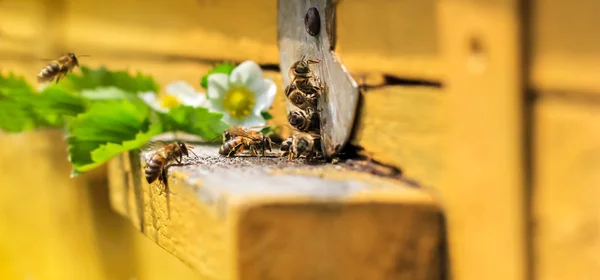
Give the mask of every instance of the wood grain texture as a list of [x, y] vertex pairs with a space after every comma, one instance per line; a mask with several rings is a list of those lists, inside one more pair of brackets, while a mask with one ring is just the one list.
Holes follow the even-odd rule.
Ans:
[[600, 90], [600, 80], [597, 75], [600, 71], [600, 36], [598, 36], [597, 26], [600, 26], [600, 18], [597, 13], [600, 9], [600, 2], [593, 0], [580, 0], [568, 2], [557, 0], [537, 0], [532, 2], [531, 37], [532, 43], [532, 58], [531, 73], [532, 85], [542, 93], [555, 91], [559, 90], [572, 93], [583, 92], [598, 94]]
[[352, 143], [365, 149], [367, 154], [382, 163], [395, 166], [401, 169], [406, 177], [413, 179], [424, 185], [438, 187], [442, 184], [440, 177], [444, 169], [444, 164], [446, 147], [445, 138], [451, 124], [446, 119], [447, 113], [444, 101], [447, 97], [440, 88], [427, 87], [389, 86], [380, 88], [370, 89], [362, 94], [361, 105], [355, 129], [355, 133]]
[[598, 103], [566, 100], [549, 96], [540, 99], [535, 105], [534, 195], [533, 201], [535, 225], [533, 238], [535, 249], [535, 271], [536, 279], [577, 279], [588, 280], [600, 278], [600, 241], [598, 233], [598, 225], [600, 221], [600, 208], [597, 201], [600, 196], [600, 107]]
[[463, 280], [472, 279], [524, 279], [526, 275], [524, 191], [524, 158], [522, 126], [523, 91], [521, 77], [522, 65], [520, 59], [520, 15], [518, 1], [478, 1], [444, 0], [439, 2], [439, 27], [441, 52], [444, 63], [444, 93], [448, 98], [448, 122], [452, 126], [448, 134], [448, 152], [440, 191], [448, 217], [449, 238], [453, 277]]
[[[427, 193], [403, 185], [398, 181], [353, 175], [357, 172], [338, 167], [315, 167], [276, 158], [225, 158], [217, 156], [217, 147], [200, 147], [195, 151], [200, 157], [193, 165], [170, 168], [169, 197], [155, 184], [149, 186], [142, 178], [140, 162], [134, 154], [130, 158], [131, 169], [122, 169], [117, 159], [110, 164], [112, 205], [153, 241], [188, 264], [204, 277], [211, 279], [282, 279], [292, 277], [306, 279], [441, 279], [442, 218], [438, 206]], [[314, 175], [298, 173], [303, 170], [312, 171]], [[134, 186], [128, 186], [123, 182], [129, 182], [132, 177]]]

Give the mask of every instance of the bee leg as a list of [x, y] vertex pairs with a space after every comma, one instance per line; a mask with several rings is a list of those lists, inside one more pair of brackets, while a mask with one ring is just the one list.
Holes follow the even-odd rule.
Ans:
[[306, 157], [307, 162], [312, 162], [313, 157], [313, 153], [311, 152], [307, 154]]
[[228, 157], [232, 156], [231, 155], [235, 156], [238, 153], [242, 151], [243, 151], [244, 147], [243, 149], [243, 144], [239, 144], [233, 148], [229, 153], [227, 156]]
[[59, 84], [58, 83], [62, 77], [63, 76], [60, 72], [56, 77], [55, 84]]
[[260, 156], [257, 151], [255, 147], [253, 146], [251, 146], [250, 149], [254, 156], [255, 155], [256, 157], [260, 157]]

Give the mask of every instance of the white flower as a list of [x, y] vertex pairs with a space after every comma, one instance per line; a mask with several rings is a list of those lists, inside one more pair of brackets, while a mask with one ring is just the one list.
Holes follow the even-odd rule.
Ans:
[[204, 93], [197, 92], [192, 86], [183, 81], [176, 81], [166, 86], [166, 94], [159, 96], [153, 92], [148, 92], [140, 93], [139, 96], [150, 106], [155, 110], [161, 112], [168, 112], [169, 109], [180, 105], [184, 105], [194, 107], [206, 107], [206, 97]]
[[261, 116], [261, 112], [269, 109], [273, 102], [276, 92], [276, 85], [272, 80], [263, 78], [262, 70], [254, 61], [245, 61], [237, 66], [229, 76], [222, 73], [215, 73], [208, 76], [208, 108], [214, 111], [219, 112], [224, 114], [223, 121], [230, 125], [240, 125], [245, 127], [262, 126], [266, 125], [266, 120]]

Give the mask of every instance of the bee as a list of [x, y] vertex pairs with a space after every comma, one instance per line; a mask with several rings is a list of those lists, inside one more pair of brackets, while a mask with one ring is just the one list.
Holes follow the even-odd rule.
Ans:
[[266, 135], [259, 131], [250, 129], [246, 129], [241, 126], [232, 126], [223, 132], [222, 138], [223, 138], [224, 143], [220, 146], [219, 153], [228, 157], [239, 153], [248, 148], [255, 156], [260, 156], [257, 150], [261, 150], [263, 157], [266, 153], [266, 150], [272, 151], [272, 142], [269, 136]]
[[192, 150], [193, 147], [186, 144], [180, 141], [169, 143], [157, 142], [151, 144], [162, 143], [160, 147], [154, 149], [146, 161], [146, 165], [144, 169], [144, 174], [147, 181], [150, 184], [156, 180], [166, 185], [167, 183], [167, 165], [174, 161], [179, 164], [181, 164], [184, 156], [189, 157], [190, 152], [197, 157], [197, 156]]
[[320, 119], [319, 115], [316, 110], [309, 107], [305, 110], [297, 110], [289, 112], [287, 119], [291, 126], [292, 126], [296, 129], [301, 132], [318, 132], [320, 129]]
[[281, 146], [281, 150], [284, 152], [281, 156], [287, 155], [288, 161], [292, 159], [302, 157], [300, 156], [305, 156], [308, 161], [310, 161], [319, 153], [320, 141], [320, 137], [318, 134], [306, 133], [297, 133], [292, 136], [284, 141]]
[[305, 60], [305, 56], [302, 56], [299, 61], [295, 62], [290, 68], [289, 72], [289, 76], [292, 80], [291, 84], [295, 84], [299, 88], [304, 91], [314, 86], [321, 87], [311, 83], [314, 82], [315, 75], [314, 77], [313, 73], [310, 68], [310, 65], [320, 63], [320, 60]]
[[290, 137], [284, 140], [280, 145], [280, 149], [283, 153], [282, 152], [281, 157], [283, 157], [289, 155], [290, 149], [291, 146], [293, 142], [294, 136], [290, 136]]
[[73, 53], [67, 53], [59, 58], [51, 61], [48, 65], [41, 70], [37, 77], [38, 83], [50, 82], [55, 79], [57, 84], [60, 79], [64, 78], [67, 74], [75, 68], [79, 66], [78, 57]]
[[310, 108], [316, 109], [317, 107], [318, 99], [321, 93], [321, 89], [317, 87], [309, 87], [307, 91], [302, 91], [295, 85], [297, 84], [292, 83], [286, 87], [284, 92], [291, 104], [303, 110]]

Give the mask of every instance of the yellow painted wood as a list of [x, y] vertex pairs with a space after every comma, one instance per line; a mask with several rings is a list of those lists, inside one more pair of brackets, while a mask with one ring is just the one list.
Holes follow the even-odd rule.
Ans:
[[[427, 193], [388, 179], [376, 179], [330, 167], [319, 168], [316, 175], [297, 174], [295, 168], [269, 173], [269, 165], [278, 161], [269, 159], [254, 163], [215, 157], [217, 148], [198, 147], [195, 151], [204, 163], [196, 166], [170, 168], [170, 193], [161, 193], [161, 185], [148, 185], [143, 177], [139, 158], [135, 154], [123, 155], [110, 163], [111, 199], [113, 207], [149, 238], [199, 272], [201, 276], [210, 279], [283, 279], [289, 277], [308, 279], [440, 279], [442, 258], [440, 250], [442, 224], [438, 206]], [[335, 187], [350, 180], [357, 190], [338, 195]]]
[[598, 36], [597, 28], [600, 24], [600, 19], [597, 15], [600, 8], [600, 2], [593, 0], [580, 0], [567, 2], [559, 0], [532, 0], [531, 25], [532, 54], [531, 77], [533, 86], [542, 92], [549, 92], [559, 90], [572, 93], [585, 92], [596, 94], [600, 91], [600, 81], [596, 73], [600, 73], [600, 36]]
[[463, 280], [474, 279], [525, 279], [526, 269], [524, 193], [524, 158], [522, 126], [522, 103], [523, 97], [521, 55], [519, 1], [478, 1], [444, 0], [439, 2], [439, 27], [441, 52], [444, 63], [444, 93], [447, 97], [448, 111], [447, 121], [450, 125], [447, 144], [448, 150], [440, 192], [448, 217], [451, 269], [454, 278]]
[[165, 279], [165, 271], [177, 279], [194, 279], [198, 276], [179, 261], [136, 232], [125, 220], [110, 210], [107, 193], [106, 169], [101, 169], [74, 179], [69, 178], [70, 169], [62, 134], [57, 131], [41, 131], [14, 135], [0, 134], [0, 169], [3, 175], [0, 180], [0, 279], [7, 279], [148, 279]]
[[351, 72], [364, 73], [382, 73], [394, 75], [404, 78], [413, 78], [439, 81], [441, 77], [436, 19], [436, 0], [412, 0], [394, 1], [378, 0], [372, 1], [346, 0], [339, 2], [337, 10], [337, 37], [336, 50], [345, 65]]
[[534, 162], [534, 189], [533, 204], [535, 225], [533, 235], [536, 279], [552, 280], [557, 279], [600, 279], [599, 253], [600, 249], [597, 227], [600, 217], [600, 209], [597, 199], [600, 195], [600, 105], [582, 100], [567, 100], [550, 96], [542, 96], [535, 105]]
[[[8, 44], [13, 49], [21, 51], [32, 49], [31, 45], [44, 41], [44, 55], [54, 52], [70, 51], [94, 55], [107, 52], [124, 56], [179, 56], [185, 58], [191, 57], [212, 60], [231, 60], [240, 61], [251, 59], [259, 63], [278, 64], [277, 31], [276, 20], [277, 16], [276, 1], [265, 0], [257, 1], [208, 1], [186, 0], [174, 2], [165, 0], [153, 1], [141, 4], [136, 0], [106, 1], [101, 3], [90, 0], [68, 0], [41, 2], [25, 0], [18, 8], [10, 9], [10, 18], [31, 18], [31, 22], [13, 21], [8, 27], [26, 25], [32, 30], [25, 34], [18, 28], [11, 28]], [[359, 73], [376, 72], [411, 78], [439, 80], [440, 76], [435, 19], [435, 0], [386, 1], [378, 0], [373, 6], [360, 1], [340, 1], [338, 12], [338, 34], [337, 45], [342, 59], [350, 71]], [[43, 11], [43, 16], [31, 15], [33, 5]], [[38, 32], [37, 26], [48, 26], [46, 32]], [[12, 4], [16, 0], [6, 0]]]
[[438, 187], [442, 183], [439, 178], [444, 168], [445, 152], [446, 148], [445, 137], [450, 125], [447, 119], [446, 107], [443, 102], [446, 97], [441, 89], [432, 87], [391, 86], [368, 90], [363, 95], [354, 137], [352, 143], [366, 149], [366, 154], [383, 163], [395, 166], [401, 169], [406, 177], [416, 180], [421, 184]]

